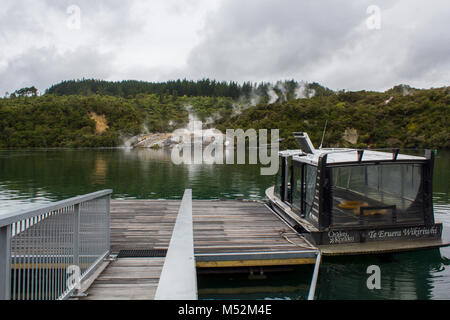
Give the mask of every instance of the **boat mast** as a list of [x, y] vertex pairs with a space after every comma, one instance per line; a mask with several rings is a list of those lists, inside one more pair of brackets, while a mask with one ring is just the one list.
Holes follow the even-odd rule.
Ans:
[[323, 148], [322, 147], [323, 143], [326, 130], [327, 126], [328, 119], [327, 119], [325, 124], [322, 137], [321, 142], [319, 148], [319, 150]]

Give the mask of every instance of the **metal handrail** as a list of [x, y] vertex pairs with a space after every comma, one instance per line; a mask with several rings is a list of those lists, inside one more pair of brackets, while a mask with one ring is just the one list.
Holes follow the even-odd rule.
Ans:
[[0, 227], [3, 227], [7, 225], [24, 219], [33, 217], [41, 214], [44, 212], [48, 212], [58, 210], [63, 208], [69, 206], [77, 204], [112, 194], [113, 191], [108, 189], [80, 196], [78, 196], [64, 200], [48, 204], [41, 205], [31, 209], [25, 209], [16, 211], [12, 213], [0, 214]]
[[164, 263], [157, 289], [155, 295], [155, 300], [198, 300], [197, 280], [194, 253], [193, 221], [192, 216], [192, 189], [186, 189], [182, 200]]
[[81, 282], [90, 275], [110, 252], [110, 197], [113, 190], [105, 190], [76, 197], [31, 209], [18, 211], [0, 216], [0, 300], [43, 300], [66, 299], [78, 291]]

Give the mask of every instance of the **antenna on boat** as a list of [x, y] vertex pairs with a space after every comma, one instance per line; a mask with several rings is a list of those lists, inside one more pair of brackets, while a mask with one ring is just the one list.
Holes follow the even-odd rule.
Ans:
[[321, 142], [319, 148], [319, 149], [323, 149], [322, 148], [323, 143], [326, 130], [327, 126], [328, 119], [327, 119], [325, 124], [322, 137]]

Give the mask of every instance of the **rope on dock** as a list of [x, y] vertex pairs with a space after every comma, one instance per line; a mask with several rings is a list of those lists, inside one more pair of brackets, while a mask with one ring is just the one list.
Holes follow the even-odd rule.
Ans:
[[288, 242], [294, 245], [295, 246], [311, 250], [316, 250], [317, 248], [305, 245], [300, 245], [302, 244], [295, 243], [289, 239], [287, 235], [285, 234], [289, 232], [289, 231], [285, 229], [280, 229], [279, 231], [280, 237], [284, 239]]

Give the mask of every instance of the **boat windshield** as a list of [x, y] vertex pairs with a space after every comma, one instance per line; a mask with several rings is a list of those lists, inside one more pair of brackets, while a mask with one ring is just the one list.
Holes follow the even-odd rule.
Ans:
[[424, 218], [423, 211], [422, 164], [368, 164], [343, 167], [331, 167], [332, 185], [332, 197], [333, 201], [331, 222], [332, 226], [359, 225], [379, 225], [401, 223], [414, 223], [423, 222]]

